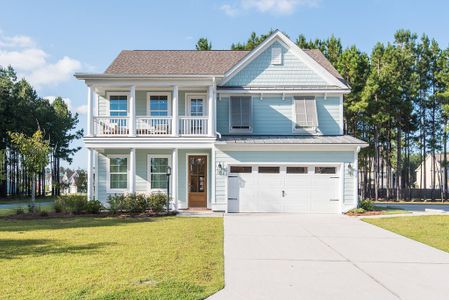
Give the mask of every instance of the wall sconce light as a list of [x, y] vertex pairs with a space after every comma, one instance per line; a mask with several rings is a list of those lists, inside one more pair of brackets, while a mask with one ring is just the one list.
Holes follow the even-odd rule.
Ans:
[[226, 175], [226, 167], [220, 162], [219, 164], [218, 162], [217, 170], [219, 175]]
[[348, 171], [350, 172], [348, 172], [352, 177], [354, 174], [355, 170], [351, 164], [350, 162], [348, 165]]

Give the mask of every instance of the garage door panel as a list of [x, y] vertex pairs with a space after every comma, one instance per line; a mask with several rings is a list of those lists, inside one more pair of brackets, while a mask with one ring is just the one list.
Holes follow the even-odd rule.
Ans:
[[313, 180], [310, 185], [310, 212], [315, 213], [333, 213], [337, 212], [339, 208], [338, 185], [339, 179], [338, 177], [316, 174], [313, 178]]
[[285, 177], [284, 189], [285, 193], [285, 197], [283, 197], [283, 206], [282, 211], [287, 212], [304, 212], [308, 211], [308, 200], [310, 192], [307, 187], [309, 179], [307, 174], [286, 174]]

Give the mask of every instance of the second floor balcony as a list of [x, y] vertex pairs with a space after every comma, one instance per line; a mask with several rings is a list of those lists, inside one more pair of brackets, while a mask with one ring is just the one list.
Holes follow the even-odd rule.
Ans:
[[[173, 117], [169, 116], [158, 117], [146, 116], [137, 116], [135, 120], [135, 136], [172, 136], [176, 133], [173, 129]], [[100, 117], [94, 117], [94, 132], [94, 136], [129, 136], [131, 133], [131, 124], [132, 120], [128, 117], [117, 117], [104, 116]], [[207, 116], [180, 116], [174, 121], [178, 123], [177, 130], [177, 135], [182, 136], [209, 136], [208, 127], [210, 121]]]
[[175, 137], [215, 137], [215, 85], [192, 86], [147, 87], [132, 86], [124, 87], [113, 87], [90, 86], [88, 96], [88, 120], [87, 137], [164, 137], [168, 136]]

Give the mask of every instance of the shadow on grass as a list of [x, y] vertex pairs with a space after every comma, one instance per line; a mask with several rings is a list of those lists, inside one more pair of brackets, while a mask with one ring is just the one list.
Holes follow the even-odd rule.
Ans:
[[19, 258], [25, 256], [57, 255], [58, 254], [90, 254], [94, 252], [98, 252], [102, 248], [115, 244], [116, 243], [91, 243], [80, 245], [70, 245], [56, 241], [47, 239], [0, 239], [0, 259], [8, 259]]
[[47, 230], [52, 229], [56, 230], [61, 229], [82, 228], [123, 225], [137, 223], [142, 223], [157, 222], [170, 219], [171, 217], [138, 218], [101, 217], [95, 217], [87, 216], [81, 217], [68, 217], [60, 218], [38, 219], [29, 220], [13, 219], [0, 219], [0, 232], [34, 231], [35, 230]]

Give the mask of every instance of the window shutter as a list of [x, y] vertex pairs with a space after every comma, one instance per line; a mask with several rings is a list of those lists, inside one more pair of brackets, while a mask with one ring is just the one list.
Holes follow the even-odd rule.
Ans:
[[251, 97], [247, 96], [231, 96], [230, 100], [231, 118], [231, 129], [238, 129], [249, 130], [251, 122]]
[[316, 101], [314, 97], [310, 97], [306, 96], [298, 97], [294, 97], [295, 102], [296, 124], [296, 128], [307, 127], [317, 127], [318, 125], [316, 105]]
[[275, 65], [279, 65], [282, 64], [282, 49], [280, 48], [272, 48], [271, 55], [272, 53], [271, 60], [271, 64]]

